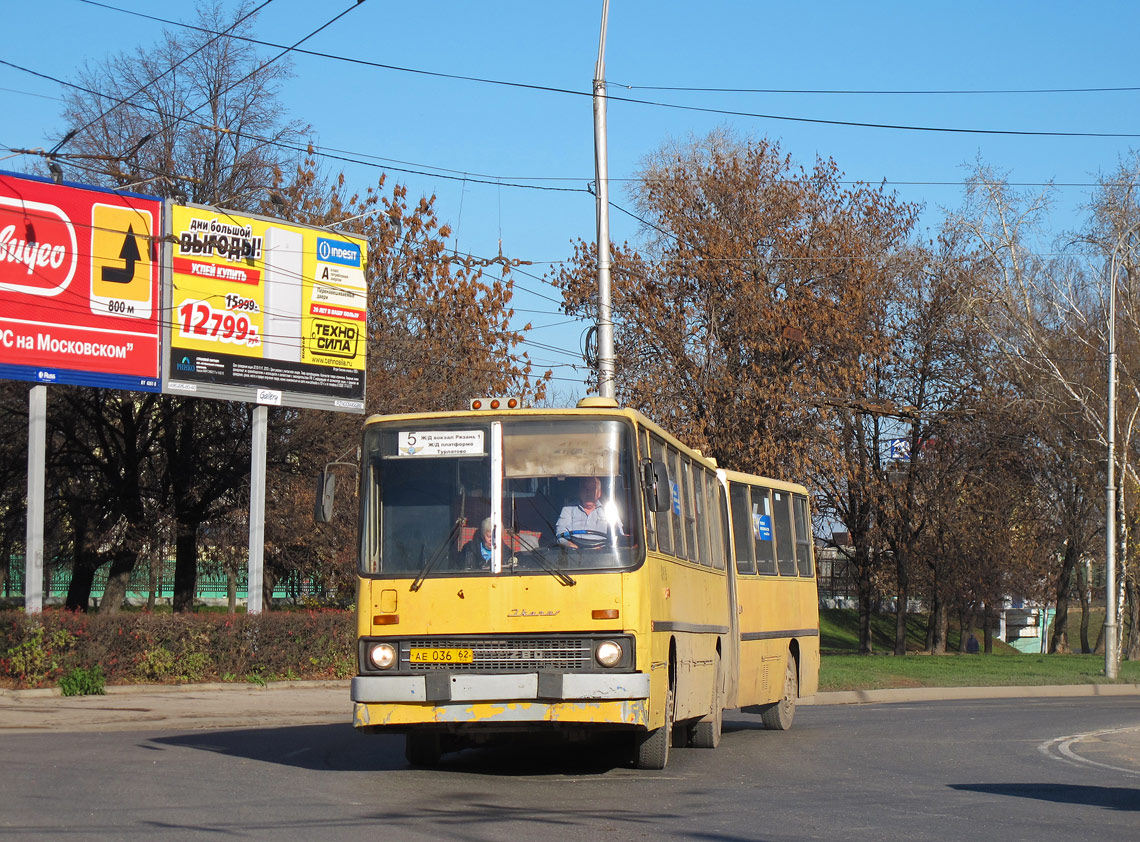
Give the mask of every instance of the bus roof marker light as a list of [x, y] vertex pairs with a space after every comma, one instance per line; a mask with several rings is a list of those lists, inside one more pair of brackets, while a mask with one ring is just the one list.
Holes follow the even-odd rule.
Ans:
[[485, 408], [494, 410], [503, 409], [518, 409], [522, 407], [522, 400], [518, 397], [512, 397], [498, 396], [496, 397], [490, 397], [474, 398], [469, 401], [469, 406], [471, 410], [481, 410]]

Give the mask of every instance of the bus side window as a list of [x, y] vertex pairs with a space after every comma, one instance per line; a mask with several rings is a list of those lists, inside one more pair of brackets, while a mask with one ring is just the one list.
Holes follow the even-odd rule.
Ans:
[[704, 566], [713, 566], [713, 561], [709, 538], [709, 530], [712, 514], [708, 504], [707, 489], [707, 472], [700, 466], [695, 464], [691, 466], [696, 514], [695, 528], [697, 533], [698, 561]]
[[755, 560], [753, 556], [753, 523], [747, 486], [732, 482], [730, 486], [730, 509], [733, 531], [733, 546], [737, 572], [741, 574], [756, 574]]
[[752, 512], [754, 523], [754, 543], [758, 572], [764, 575], [777, 575], [775, 534], [769, 489], [754, 487], [751, 491]]
[[[656, 533], [657, 513], [650, 512], [645, 503], [645, 495], [642, 494], [642, 505], [646, 507], [644, 516], [646, 549], [654, 552], [657, 548]], [[639, 434], [639, 446], [641, 459], [651, 459], [650, 441], [648, 432], [642, 428]]]
[[776, 546], [778, 567], [780, 576], [796, 576], [796, 567], [790, 506], [790, 496], [787, 492], [772, 491], [776, 539]]
[[683, 504], [682, 502], [687, 558], [691, 561], [699, 563], [700, 559], [696, 538], [696, 521], [699, 514], [693, 492], [692, 464], [687, 457], [682, 457], [682, 470], [681, 477], [683, 492]]
[[807, 500], [799, 496], [792, 497], [795, 531], [797, 568], [800, 576], [809, 577], [814, 575], [812, 561], [810, 523], [807, 514]]
[[[656, 526], [657, 541], [661, 552], [671, 554], [673, 553], [673, 529], [672, 522], [673, 518], [672, 509], [654, 514], [654, 519]], [[653, 460], [665, 463], [667, 458], [664, 443], [654, 436], [651, 440], [651, 453]], [[675, 476], [669, 479], [674, 480]]]
[[721, 487], [714, 473], [705, 471], [706, 503], [707, 521], [709, 537], [711, 564], [715, 569], [723, 571], [725, 567], [725, 560], [726, 546]]
[[679, 453], [672, 449], [667, 449], [670, 476], [673, 487], [673, 508], [670, 518], [672, 528], [673, 546], [673, 554], [679, 558], [686, 558], [683, 521], [686, 514], [683, 498], [683, 492], [684, 482]]

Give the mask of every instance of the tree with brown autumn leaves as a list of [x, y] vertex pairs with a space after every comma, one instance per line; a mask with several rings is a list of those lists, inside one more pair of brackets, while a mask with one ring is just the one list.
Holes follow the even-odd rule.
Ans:
[[[965, 237], [950, 229], [929, 247], [913, 241], [917, 208], [878, 188], [846, 184], [833, 160], [799, 168], [774, 142], [716, 133], [686, 143], [668, 144], [647, 158], [631, 191], [634, 210], [643, 223], [641, 244], [614, 248], [614, 312], [618, 396], [731, 468], [808, 481], [825, 522], [845, 529], [852, 542], [841, 549], [854, 566], [861, 616], [860, 651], [870, 652], [870, 614], [878, 596], [891, 594], [897, 605], [896, 652], [905, 653], [907, 603], [919, 596], [932, 606], [931, 631], [944, 647], [947, 611], [970, 612], [1001, 597], [974, 579], [985, 570], [987, 583], [1009, 578], [1002, 564], [1018, 564], [1015, 555], [994, 556], [1017, 543], [1018, 533], [989, 528], [982, 543], [959, 532], [986, 515], [983, 474], [1004, 450], [988, 437], [1000, 428], [1006, 382], [987, 366], [988, 338], [970, 315], [969, 298], [987, 278]], [[569, 314], [588, 316], [595, 310], [594, 244], [578, 242], [572, 259], [557, 276]], [[955, 564], [928, 564], [934, 546], [954, 547]], [[912, 455], [902, 460], [887, 453], [892, 439]], [[1031, 502], [1013, 496], [1013, 511], [1030, 512]]]
[[[844, 525], [854, 541], [850, 559], [856, 566], [864, 650], [870, 648], [870, 615], [882, 553], [872, 494], [880, 435], [866, 426], [875, 424], [875, 381], [885, 368], [888, 349], [886, 328], [917, 209], [878, 188], [845, 185], [835, 161], [818, 160], [810, 170], [798, 166], [771, 140], [747, 140], [719, 131], [683, 144], [668, 144], [647, 158], [630, 193], [645, 236], [643, 248], [615, 247], [614, 322], [619, 397], [730, 467], [772, 476], [801, 479], [817, 477], [826, 516]], [[573, 260], [559, 276], [567, 313], [587, 316], [594, 306], [593, 245], [579, 242]]]
[[[876, 313], [887, 306], [885, 259], [910, 233], [917, 210], [879, 189], [844, 185], [834, 161], [818, 160], [811, 170], [800, 168], [770, 140], [744, 140], [721, 131], [684, 144], [668, 144], [645, 160], [631, 191], [635, 210], [643, 222], [644, 246], [614, 248], [614, 303], [617, 387], [621, 402], [641, 409], [689, 442], [734, 468], [779, 476], [803, 476], [817, 447], [821, 416], [831, 404], [859, 393], [864, 372], [858, 360], [877, 353]], [[593, 245], [579, 242], [573, 258], [555, 279], [563, 288], [565, 312], [586, 317], [594, 312]]]

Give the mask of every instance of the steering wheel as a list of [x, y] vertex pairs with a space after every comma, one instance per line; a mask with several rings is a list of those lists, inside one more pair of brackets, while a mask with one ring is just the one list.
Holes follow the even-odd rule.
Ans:
[[579, 549], [590, 550], [594, 550], [601, 549], [607, 545], [610, 539], [609, 533], [589, 529], [572, 531], [568, 538], [572, 542], [577, 545]]

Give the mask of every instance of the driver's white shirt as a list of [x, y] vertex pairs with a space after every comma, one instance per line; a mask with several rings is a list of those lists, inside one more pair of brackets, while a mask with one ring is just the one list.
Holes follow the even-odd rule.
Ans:
[[555, 534], [559, 543], [565, 545], [575, 541], [574, 533], [585, 531], [610, 535], [611, 528], [619, 534], [623, 531], [622, 523], [615, 510], [607, 515], [607, 506], [599, 503], [588, 513], [580, 503], [576, 505], [563, 507], [555, 525]]

